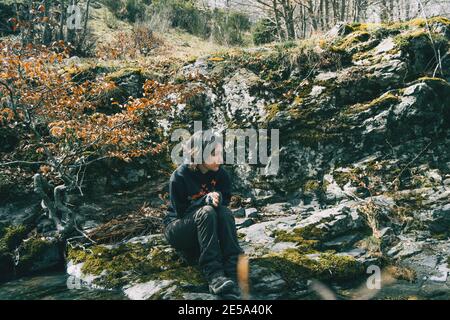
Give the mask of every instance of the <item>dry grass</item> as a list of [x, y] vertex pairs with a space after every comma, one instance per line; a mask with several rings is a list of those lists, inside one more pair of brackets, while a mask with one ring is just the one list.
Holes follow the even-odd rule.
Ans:
[[129, 214], [117, 217], [98, 227], [88, 233], [89, 238], [96, 242], [98, 244], [110, 244], [125, 241], [138, 236], [161, 233], [163, 226], [162, 221], [164, 214], [163, 210], [151, 208], [144, 204], [141, 208]]
[[417, 276], [416, 272], [412, 269], [406, 267], [402, 267], [391, 265], [393, 266], [389, 266], [384, 270], [394, 278], [400, 280], [405, 280], [409, 282], [413, 282], [416, 280]]
[[[100, 9], [92, 8], [89, 23], [92, 37], [96, 41], [97, 47], [106, 50], [112, 46], [117, 47], [118, 50], [127, 43], [141, 43], [148, 44], [151, 52], [146, 54], [140, 55], [130, 56], [130, 50], [126, 49], [128, 55], [114, 54], [104, 57], [108, 60], [119, 60], [122, 64], [127, 62], [131, 59], [143, 62], [153, 60], [165, 61], [169, 60], [190, 61], [194, 60], [198, 57], [208, 55], [218, 51], [226, 50], [228, 47], [213, 42], [207, 39], [203, 39], [180, 30], [170, 29], [160, 31], [156, 28], [152, 28], [152, 21], [138, 25], [133, 25], [115, 18], [107, 7], [103, 6]], [[151, 33], [151, 39], [142, 32], [139, 31], [146, 27]], [[129, 39], [125, 39], [128, 35]]]

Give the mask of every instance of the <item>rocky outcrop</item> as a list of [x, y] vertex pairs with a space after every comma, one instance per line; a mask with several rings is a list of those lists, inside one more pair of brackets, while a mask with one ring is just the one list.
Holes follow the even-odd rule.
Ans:
[[8, 280], [14, 277], [26, 275], [49, 270], [62, 266], [63, 259], [62, 255], [61, 244], [57, 239], [48, 237], [29, 236], [27, 228], [23, 225], [13, 226], [0, 225], [0, 269], [1, 267], [0, 281]]
[[[405, 299], [412, 295], [423, 298], [444, 297], [450, 292], [448, 274], [450, 215], [449, 203], [450, 169], [450, 108], [449, 19], [435, 17], [426, 23], [421, 19], [395, 24], [357, 24], [336, 26], [323, 40], [273, 45], [260, 48], [232, 50], [201, 58], [180, 68], [172, 82], [184, 84], [179, 90], [191, 94], [187, 102], [154, 115], [166, 140], [174, 128], [191, 128], [193, 120], [203, 120], [205, 125], [221, 128], [259, 128], [280, 129], [280, 168], [276, 176], [263, 176], [259, 174], [262, 167], [248, 164], [229, 167], [240, 199], [233, 207], [242, 246], [249, 257], [251, 297], [269, 299], [287, 298], [298, 299], [314, 294], [314, 280], [324, 282], [342, 297], [349, 298], [348, 291], [366, 281], [368, 267], [377, 266], [395, 278], [395, 295]], [[167, 244], [159, 231], [143, 229], [140, 234], [118, 239], [114, 234], [95, 244], [71, 241], [67, 249], [67, 273], [85, 285], [99, 289], [119, 290], [132, 299], [217, 299], [208, 293], [205, 281], [197, 270]], [[92, 189], [113, 190], [139, 185], [153, 168], [146, 167], [144, 158], [141, 165], [108, 164], [108, 172], [91, 184]], [[75, 206], [83, 213], [79, 225], [86, 231], [111, 230], [104, 225], [119, 213], [116, 193], [100, 203], [75, 201]], [[111, 74], [109, 78], [117, 82], [121, 94], [141, 95], [140, 86], [144, 78], [142, 71], [132, 69]], [[149, 207], [164, 210], [164, 200], [161, 196], [166, 185], [154, 181], [152, 192], [136, 197], [143, 189], [135, 189], [132, 205], [149, 201]], [[17, 245], [6, 245], [4, 251], [11, 267]], [[42, 233], [49, 234], [45, 221], [39, 221]], [[442, 59], [438, 65], [436, 49], [440, 51]], [[95, 170], [102, 176], [103, 162]], [[170, 166], [162, 160], [160, 164], [167, 170]], [[122, 203], [122, 213], [128, 208]], [[118, 168], [114, 174], [110, 167]]]

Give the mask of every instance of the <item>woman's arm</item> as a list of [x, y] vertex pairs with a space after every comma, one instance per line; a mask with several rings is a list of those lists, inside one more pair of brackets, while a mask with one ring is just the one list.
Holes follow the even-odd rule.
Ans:
[[169, 190], [170, 202], [173, 209], [177, 215], [178, 218], [182, 218], [184, 215], [187, 208], [187, 197], [183, 182], [175, 175], [170, 179], [169, 186]]

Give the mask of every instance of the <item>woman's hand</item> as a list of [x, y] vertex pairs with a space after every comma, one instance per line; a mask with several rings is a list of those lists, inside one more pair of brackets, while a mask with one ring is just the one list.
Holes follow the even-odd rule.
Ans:
[[220, 203], [220, 194], [217, 192], [209, 192], [207, 196], [206, 203], [211, 205], [215, 207], [218, 207]]

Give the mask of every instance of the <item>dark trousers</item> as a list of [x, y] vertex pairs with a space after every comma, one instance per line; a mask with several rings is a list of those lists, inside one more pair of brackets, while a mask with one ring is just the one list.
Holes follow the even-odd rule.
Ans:
[[189, 212], [181, 219], [178, 219], [168, 224], [165, 229], [165, 236], [171, 246], [180, 251], [192, 262], [196, 262], [206, 277], [209, 279], [216, 273], [224, 273], [229, 276], [235, 276], [236, 272], [236, 266], [238, 257], [243, 251], [239, 245], [237, 235], [234, 217], [229, 209], [224, 206], [215, 207], [208, 205], [196, 209]]

